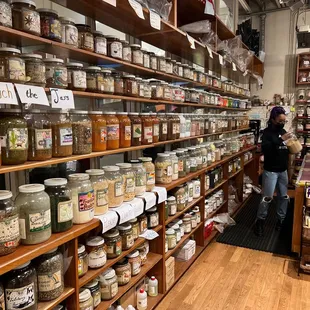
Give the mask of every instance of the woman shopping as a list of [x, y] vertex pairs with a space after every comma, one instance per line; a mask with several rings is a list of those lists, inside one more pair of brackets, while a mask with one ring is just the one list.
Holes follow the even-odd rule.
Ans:
[[291, 133], [287, 133], [284, 127], [286, 120], [285, 110], [281, 107], [274, 107], [271, 112], [268, 123], [268, 127], [264, 130], [262, 138], [262, 150], [264, 157], [264, 168], [262, 186], [262, 199], [259, 205], [255, 229], [255, 233], [259, 236], [263, 236], [264, 232], [264, 224], [268, 213], [268, 209], [273, 199], [274, 193], [276, 190], [277, 198], [276, 196], [277, 218], [276, 230], [280, 230], [283, 222], [286, 216], [289, 199], [287, 194], [288, 178], [287, 170], [288, 166], [289, 151], [285, 142], [292, 137]]

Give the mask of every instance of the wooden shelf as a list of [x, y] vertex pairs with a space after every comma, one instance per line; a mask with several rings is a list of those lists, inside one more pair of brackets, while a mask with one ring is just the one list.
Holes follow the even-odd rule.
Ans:
[[[106, 264], [103, 267], [95, 269], [89, 269], [88, 271], [83, 277], [79, 278], [79, 287], [82, 287], [89, 282], [94, 279], [101, 274], [107, 269], [111, 267], [120, 260], [124, 257], [132, 252], [146, 241], [146, 239], [142, 238], [138, 238], [135, 242], [132, 248], [128, 249], [130, 250], [123, 251], [121, 255], [116, 258], [112, 259], [108, 259]], [[161, 224], [154, 229], [153, 230], [157, 232], [159, 232], [162, 228]]]
[[155, 308], [163, 298], [164, 296], [164, 294], [160, 294], [160, 293], [155, 297], [148, 296], [147, 298], [148, 306], [147, 305], [147, 310], [151, 310], [155, 309]]
[[249, 160], [244, 163], [244, 167], [245, 166], [254, 161], [254, 158], [253, 158]]
[[233, 217], [238, 213], [245, 204], [249, 201], [252, 196], [252, 192], [251, 195], [250, 193], [246, 199], [245, 199], [238, 205], [230, 216]]
[[205, 192], [205, 196], [208, 196], [209, 195], [219, 188], [223, 185], [229, 180], [226, 179], [222, 181], [213, 188], [212, 188]]
[[39, 301], [37, 310], [51, 310], [55, 307], [60, 303], [66, 299], [70, 296], [75, 292], [75, 289], [73, 288], [65, 288], [63, 294], [59, 297], [58, 298], [48, 302], [40, 302]]
[[122, 296], [130, 289], [142, 279], [147, 273], [150, 270], [162, 259], [162, 255], [157, 254], [149, 252], [148, 255], [146, 263], [141, 267], [141, 272], [137, 275], [132, 277], [130, 281], [127, 285], [121, 286], [118, 287], [118, 292], [114, 298], [108, 301], [102, 301], [96, 309], [99, 310], [104, 310], [108, 309], [111, 304], [112, 304]]
[[233, 173], [229, 176], [229, 179], [231, 179], [238, 175], [243, 169], [241, 169]]
[[223, 208], [223, 207], [227, 202], [227, 200], [225, 200], [222, 204], [207, 216], [205, 220], [211, 219], [219, 210]]

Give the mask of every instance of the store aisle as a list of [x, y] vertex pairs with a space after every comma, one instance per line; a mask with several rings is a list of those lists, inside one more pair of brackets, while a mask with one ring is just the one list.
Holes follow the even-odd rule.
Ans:
[[155, 310], [202, 310], [206, 309], [219, 310], [223, 309], [240, 310], [260, 309], [265, 310], [278, 309], [297, 310], [303, 310], [310, 309], [310, 276], [302, 274], [298, 278], [296, 270], [296, 263], [289, 258], [280, 257], [270, 253], [258, 251], [212, 242], [196, 261], [188, 271], [172, 289], [169, 293]]

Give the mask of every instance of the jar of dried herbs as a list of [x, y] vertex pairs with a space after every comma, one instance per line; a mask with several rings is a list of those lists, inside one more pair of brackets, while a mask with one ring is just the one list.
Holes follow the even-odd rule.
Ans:
[[[6, 310], [5, 309], [5, 304], [4, 293], [4, 289], [2, 283], [0, 283], [0, 309]], [[0, 5], [1, 7], [1, 3]]]
[[38, 279], [38, 301], [50, 301], [55, 299], [59, 297], [63, 293], [64, 289], [64, 276], [63, 255], [58, 251], [58, 247], [40, 256], [36, 261], [36, 268]]
[[93, 310], [93, 298], [89, 289], [81, 288], [79, 292], [79, 310]]
[[84, 285], [83, 289], [84, 288], [88, 289], [91, 293], [93, 300], [93, 307], [94, 309], [100, 304], [101, 300], [101, 294], [100, 290], [99, 281], [98, 280], [94, 280]]

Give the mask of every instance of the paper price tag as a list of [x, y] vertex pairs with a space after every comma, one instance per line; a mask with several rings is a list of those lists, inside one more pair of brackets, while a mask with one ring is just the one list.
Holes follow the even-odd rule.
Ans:
[[237, 71], [236, 64], [232, 62], [232, 67], [233, 71]]
[[144, 198], [145, 202], [145, 210], [147, 210], [156, 205], [156, 195], [154, 193], [150, 192], [147, 192], [142, 195], [140, 195], [136, 198]]
[[246, 76], [248, 74], [248, 70], [245, 70], [244, 74], [243, 72], [243, 76]]
[[142, 237], [146, 239], [147, 240], [152, 240], [159, 236], [159, 234], [153, 230], [147, 230], [142, 234], [139, 236]]
[[128, 0], [128, 1], [130, 5], [133, 9], [139, 18], [144, 19], [145, 19], [143, 12], [143, 10], [141, 4], [134, 0]]
[[211, 58], [213, 59], [213, 55], [212, 50], [209, 46], [206, 46], [210, 57]]
[[151, 27], [155, 28], [153, 29], [161, 30], [161, 20], [160, 16], [156, 13], [152, 11], [150, 11], [150, 21]]
[[220, 65], [223, 65], [223, 56], [219, 54], [218, 57], [219, 57], [219, 61]]
[[120, 207], [114, 209], [113, 211], [117, 212], [120, 218], [119, 224], [121, 224], [130, 220], [134, 218], [135, 217], [134, 214], [133, 209], [131, 205], [127, 203], [123, 203]]
[[102, 233], [104, 233], [109, 230], [115, 227], [117, 227], [116, 226], [118, 222], [118, 216], [116, 212], [112, 211], [108, 211], [108, 212], [102, 215], [96, 216], [95, 217], [99, 219], [101, 221], [102, 225]]
[[167, 200], [167, 192], [166, 188], [162, 187], [155, 186], [152, 191], [152, 192], [156, 192], [158, 196], [158, 204], [163, 202]]
[[11, 83], [0, 82], [0, 104], [7, 104], [14, 105], [18, 105], [18, 101], [13, 84]]
[[192, 49], [196, 49], [195, 45], [195, 41], [193, 37], [192, 37], [187, 34], [186, 35], [188, 40], [190, 44], [190, 46]]
[[50, 88], [51, 96], [51, 104], [52, 108], [70, 109], [74, 109], [75, 108], [74, 101], [73, 92], [70, 90], [58, 89], [54, 88]]
[[103, 2], [105, 2], [115, 7], [116, 7], [116, 0], [103, 0]]
[[136, 217], [140, 215], [144, 212], [144, 201], [142, 199], [134, 198], [130, 203], [133, 209], [134, 217]]
[[37, 104], [41, 105], [48, 106], [50, 105], [44, 88], [42, 87], [28, 85], [20, 84], [15, 84], [16, 89], [19, 97], [22, 103], [27, 104]]

